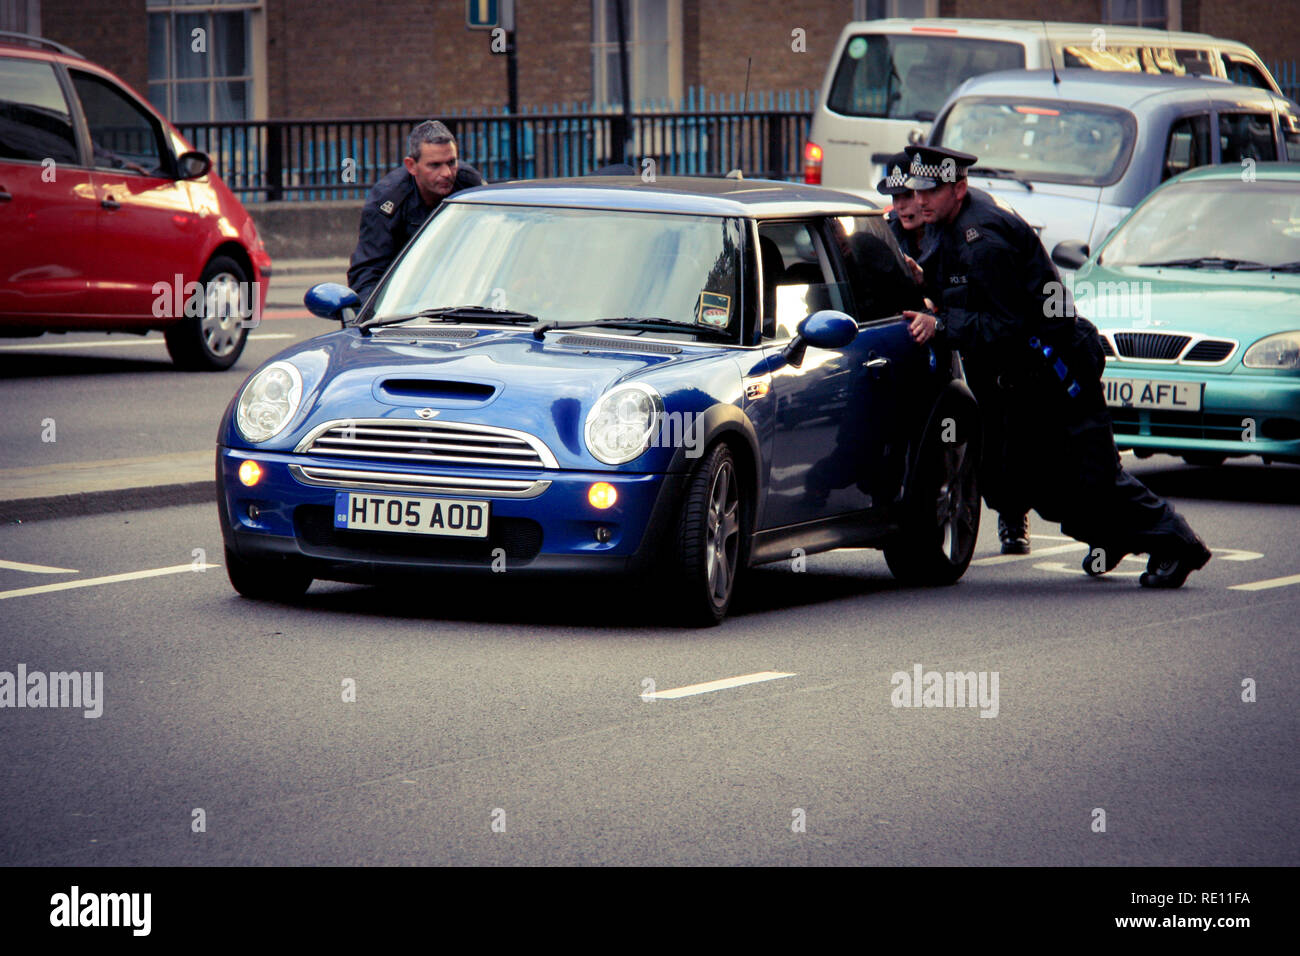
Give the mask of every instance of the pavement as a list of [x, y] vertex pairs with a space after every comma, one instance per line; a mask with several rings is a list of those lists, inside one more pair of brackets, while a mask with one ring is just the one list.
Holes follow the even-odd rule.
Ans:
[[[215, 499], [214, 448], [201, 451], [127, 457], [0, 469], [0, 524], [214, 501]], [[268, 313], [291, 309], [303, 312], [302, 291], [319, 282], [345, 282], [349, 260], [343, 258], [275, 260], [266, 306]]]

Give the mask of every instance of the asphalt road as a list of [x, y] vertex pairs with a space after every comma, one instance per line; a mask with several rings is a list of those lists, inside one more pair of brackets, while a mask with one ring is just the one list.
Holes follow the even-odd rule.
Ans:
[[[98, 718], [73, 708], [0, 708], [0, 865], [198, 864], [607, 863], [1296, 865], [1300, 840], [1291, 818], [1299, 801], [1296, 620], [1300, 615], [1299, 468], [1248, 461], [1213, 470], [1125, 457], [1132, 469], [1185, 512], [1217, 556], [1179, 592], [1143, 592], [1135, 583], [1143, 562], [1129, 559], [1108, 580], [1090, 581], [1077, 568], [1084, 548], [1035, 518], [1032, 556], [1000, 558], [988, 512], [976, 564], [953, 589], [900, 589], [876, 551], [840, 551], [752, 572], [722, 628], [679, 630], [663, 619], [664, 594], [594, 578], [534, 582], [514, 574], [448, 579], [418, 590], [318, 583], [293, 606], [242, 600], [226, 582], [214, 503], [0, 525], [0, 704], [6, 671], [102, 673]], [[246, 374], [285, 344], [330, 328], [289, 305], [302, 290], [281, 290], [280, 306], [261, 324], [236, 369], [211, 375], [175, 372], [158, 337], [70, 336], [0, 344], [0, 440], [8, 468], [212, 449], [218, 417]], [[983, 707], [904, 707], [898, 694], [915, 670], [984, 675], [986, 695]], [[56, 441], [42, 441], [45, 418], [56, 421]]]
[[[238, 598], [217, 566], [196, 573], [193, 562], [222, 562], [215, 508], [204, 504], [0, 527], [0, 670], [103, 672], [102, 716], [55, 708], [0, 710], [0, 863], [8, 865], [582, 863], [627, 864], [1296, 864], [1297, 633], [1300, 584], [1239, 591], [1236, 586], [1300, 573], [1295, 527], [1296, 469], [1238, 465], [1208, 472], [1162, 461], [1137, 466], [1154, 487], [1172, 494], [1217, 555], [1181, 592], [1145, 592], [1135, 585], [1141, 562], [1127, 561], [1109, 580], [1089, 581], [1077, 568], [1083, 550], [1036, 520], [1034, 555], [1000, 559], [988, 514], [976, 564], [953, 589], [899, 589], [877, 552], [842, 551], [752, 573], [733, 616], [716, 630], [678, 630], [661, 619], [662, 595], [590, 578], [538, 583], [504, 573], [409, 590], [317, 583], [297, 605], [261, 604]], [[894, 673], [924, 670], [999, 674], [996, 707], [895, 707]], [[641, 695], [768, 671], [789, 675], [688, 696], [645, 699]], [[97, 583], [96, 578], [160, 569], [169, 573]], [[1257, 701], [1242, 702], [1244, 680], [1255, 681]], [[32, 593], [23, 589], [64, 583], [80, 586]]]

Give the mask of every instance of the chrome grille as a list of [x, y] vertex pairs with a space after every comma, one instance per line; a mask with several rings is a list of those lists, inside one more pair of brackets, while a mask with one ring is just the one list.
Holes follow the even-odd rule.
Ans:
[[457, 466], [537, 469], [558, 467], [557, 461], [543, 442], [529, 434], [511, 429], [444, 421], [411, 421], [388, 419], [359, 419], [330, 422], [315, 429], [297, 446], [296, 453], [389, 463], [418, 463], [442, 467]]
[[1113, 334], [1114, 343], [1120, 357], [1141, 360], [1176, 360], [1180, 354], [1190, 341], [1190, 335], [1159, 332], [1118, 332]]

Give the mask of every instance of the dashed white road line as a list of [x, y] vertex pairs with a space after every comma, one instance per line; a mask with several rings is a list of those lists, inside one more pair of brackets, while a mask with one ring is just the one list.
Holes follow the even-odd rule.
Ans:
[[53, 574], [78, 573], [76, 570], [7, 560], [0, 559], [0, 569], [11, 570], [41, 574]]
[[1014, 554], [1004, 555], [1000, 554], [973, 560], [970, 565], [987, 566], [1034, 559], [1049, 555], [1075, 550], [1086, 549], [1087, 545], [1082, 542], [1072, 541], [1074, 542], [1035, 550], [1028, 554], [1018, 555]]
[[[166, 344], [164, 338], [141, 338], [143, 339], [84, 342], [67, 342], [42, 344], [0, 345], [0, 351], [23, 351], [112, 347], [149, 346]], [[248, 335], [248, 341], [288, 339], [298, 337], [290, 333], [259, 333]]]
[[0, 592], [0, 600], [12, 598], [115, 583], [187, 572], [203, 571], [220, 565], [205, 563], [188, 563], [181, 565], [112, 575], [9, 590]]
[[1249, 591], [1258, 591], [1300, 584], [1300, 574], [1286, 576], [1230, 586], [1230, 590]]
[[673, 699], [712, 692], [755, 683], [796, 676], [794, 673], [778, 672], [759, 672], [751, 674], [723, 679], [662, 691], [658, 691], [641, 695], [641, 700], [652, 700]]

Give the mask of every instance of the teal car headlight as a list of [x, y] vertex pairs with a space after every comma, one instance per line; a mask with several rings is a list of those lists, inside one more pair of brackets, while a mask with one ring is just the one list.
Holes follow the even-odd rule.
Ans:
[[637, 457], [646, 450], [658, 424], [663, 408], [663, 401], [658, 392], [650, 386], [639, 383], [631, 383], [615, 388], [600, 398], [592, 408], [586, 419], [584, 435], [587, 447], [593, 456], [605, 464], [615, 465], [625, 463]]
[[1292, 331], [1269, 336], [1253, 344], [1245, 353], [1242, 360], [1242, 365], [1249, 368], [1268, 369], [1300, 369], [1300, 331]]
[[248, 442], [258, 443], [268, 440], [283, 430], [299, 408], [303, 392], [303, 381], [298, 369], [292, 363], [281, 361], [272, 364], [257, 374], [244, 389], [239, 399], [236, 414], [236, 423], [239, 431]]

